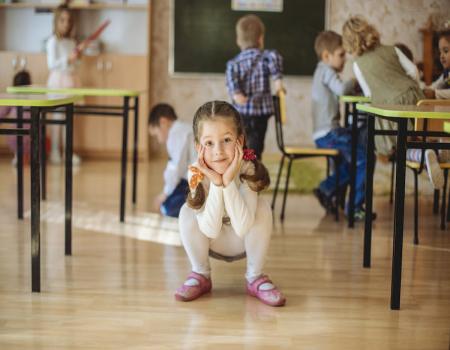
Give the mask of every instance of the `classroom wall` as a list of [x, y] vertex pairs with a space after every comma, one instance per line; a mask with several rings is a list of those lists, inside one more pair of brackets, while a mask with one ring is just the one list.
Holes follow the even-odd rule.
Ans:
[[[173, 104], [181, 119], [191, 121], [195, 111], [203, 102], [213, 99], [228, 99], [224, 77], [201, 76], [193, 78], [182, 78], [169, 76], [168, 71], [169, 47], [170, 1], [164, 0], [152, 0], [151, 72], [151, 103], [166, 102]], [[411, 48], [416, 59], [420, 60], [422, 56], [422, 39], [418, 29], [424, 26], [431, 12], [446, 13], [448, 19], [450, 15], [450, 7], [447, 0], [338, 0], [329, 0], [328, 13], [328, 25], [330, 29], [340, 32], [343, 24], [350, 15], [357, 14], [365, 14], [381, 33], [382, 42], [386, 44], [392, 44], [396, 42], [403, 42]], [[286, 77], [288, 118], [288, 126], [284, 129], [287, 142], [297, 142], [303, 144], [312, 144], [311, 132], [312, 126], [310, 115], [310, 97], [311, 77]], [[266, 140], [266, 150], [272, 153], [277, 152], [273, 121], [273, 117]], [[351, 75], [351, 68], [348, 61], [344, 75]]]
[[[110, 19], [112, 24], [108, 27], [102, 35], [101, 39], [104, 45], [104, 52], [122, 54], [127, 54], [144, 55], [148, 52], [147, 19], [147, 15], [146, 10], [132, 10], [109, 9], [105, 10], [88, 10], [76, 12], [77, 20], [76, 24], [78, 37], [86, 37], [96, 29], [100, 23], [106, 19]], [[35, 53], [40, 52], [45, 52], [45, 42], [52, 33], [52, 29], [53, 13], [35, 13], [34, 9], [11, 8], [0, 10], [0, 50], [10, 51], [29, 52]]]

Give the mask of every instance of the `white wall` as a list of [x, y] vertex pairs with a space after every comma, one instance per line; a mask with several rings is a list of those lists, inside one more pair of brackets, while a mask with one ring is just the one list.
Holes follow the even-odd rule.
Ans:
[[[110, 19], [111, 23], [106, 29], [100, 39], [104, 42], [105, 51], [115, 53], [145, 55], [148, 51], [148, 47], [147, 14], [146, 10], [126, 10], [113, 9], [109, 10], [90, 10], [76, 11], [77, 17], [76, 25], [77, 29], [77, 34], [81, 37], [85, 37], [94, 31], [103, 20]], [[14, 51], [37, 52], [43, 51], [43, 43], [51, 34], [53, 29], [52, 27], [53, 15], [50, 13], [35, 13], [34, 9], [0, 9], [0, 50]]]

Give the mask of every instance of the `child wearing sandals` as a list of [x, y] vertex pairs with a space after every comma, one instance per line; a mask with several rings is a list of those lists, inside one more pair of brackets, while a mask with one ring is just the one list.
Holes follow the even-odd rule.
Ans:
[[272, 214], [269, 205], [257, 194], [269, 185], [270, 181], [267, 170], [257, 159], [253, 150], [243, 148], [245, 143], [244, 128], [241, 116], [233, 106], [223, 100], [204, 103], [197, 111], [194, 117], [193, 125], [195, 144], [198, 154], [198, 161], [191, 166], [188, 174], [190, 191], [186, 203], [181, 209], [179, 219], [180, 234], [182, 242], [192, 266], [192, 271], [185, 282], [175, 293], [176, 300], [191, 301], [211, 291], [212, 285], [210, 276], [211, 272], [208, 255], [228, 262], [247, 257], [246, 281], [248, 294], [259, 299], [264, 303], [273, 306], [281, 306], [285, 304], [285, 298], [272, 282], [263, 273], [263, 267], [269, 244], [272, 228]]

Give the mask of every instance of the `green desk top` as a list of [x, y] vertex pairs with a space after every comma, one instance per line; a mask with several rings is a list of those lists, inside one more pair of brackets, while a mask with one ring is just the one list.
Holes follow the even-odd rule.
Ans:
[[340, 101], [342, 102], [349, 103], [355, 103], [353, 102], [360, 103], [367, 103], [371, 101], [371, 97], [359, 96], [345, 95], [340, 97]]
[[45, 86], [39, 85], [31, 85], [27, 86], [7, 87], [7, 93], [32, 93], [36, 94], [43, 93], [50, 93], [65, 94], [85, 96], [112, 97], [135, 97], [139, 96], [140, 92], [136, 90], [116, 89], [87, 88], [49, 88]]
[[444, 130], [446, 133], [450, 133], [450, 122], [444, 122]]
[[0, 93], [0, 106], [20, 107], [55, 107], [67, 104], [73, 103], [81, 99], [81, 96], [61, 95], [52, 95], [52, 96], [41, 94], [20, 94], [4, 93]]
[[414, 105], [396, 105], [370, 104], [357, 104], [356, 108], [360, 111], [366, 112], [385, 117], [405, 118], [438, 119], [450, 119], [450, 106], [434, 105], [435, 106], [427, 105], [418, 106]]

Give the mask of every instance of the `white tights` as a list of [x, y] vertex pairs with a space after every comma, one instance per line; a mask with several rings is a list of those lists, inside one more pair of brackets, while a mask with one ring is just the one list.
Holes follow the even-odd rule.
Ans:
[[[62, 125], [50, 125], [49, 124], [48, 129], [50, 129], [51, 148], [51, 152], [60, 155], [61, 153], [61, 140], [62, 138], [63, 152], [64, 152], [66, 140], [65, 126], [64, 128]], [[57, 120], [61, 120], [65, 119], [65, 115], [62, 113], [50, 113], [52, 114], [48, 114], [49, 119]]]
[[220, 233], [216, 239], [210, 239], [200, 231], [196, 216], [194, 210], [184, 204], [180, 212], [179, 221], [181, 240], [185, 249], [192, 266], [192, 271], [209, 277], [211, 270], [209, 260], [209, 249], [224, 256], [231, 257], [241, 254], [245, 251], [247, 258], [247, 265], [246, 278], [250, 281], [261, 275], [268, 249], [272, 230], [272, 212], [269, 206], [264, 199], [258, 196], [258, 201], [254, 223], [243, 239], [239, 238], [233, 229], [231, 225], [223, 225]]

